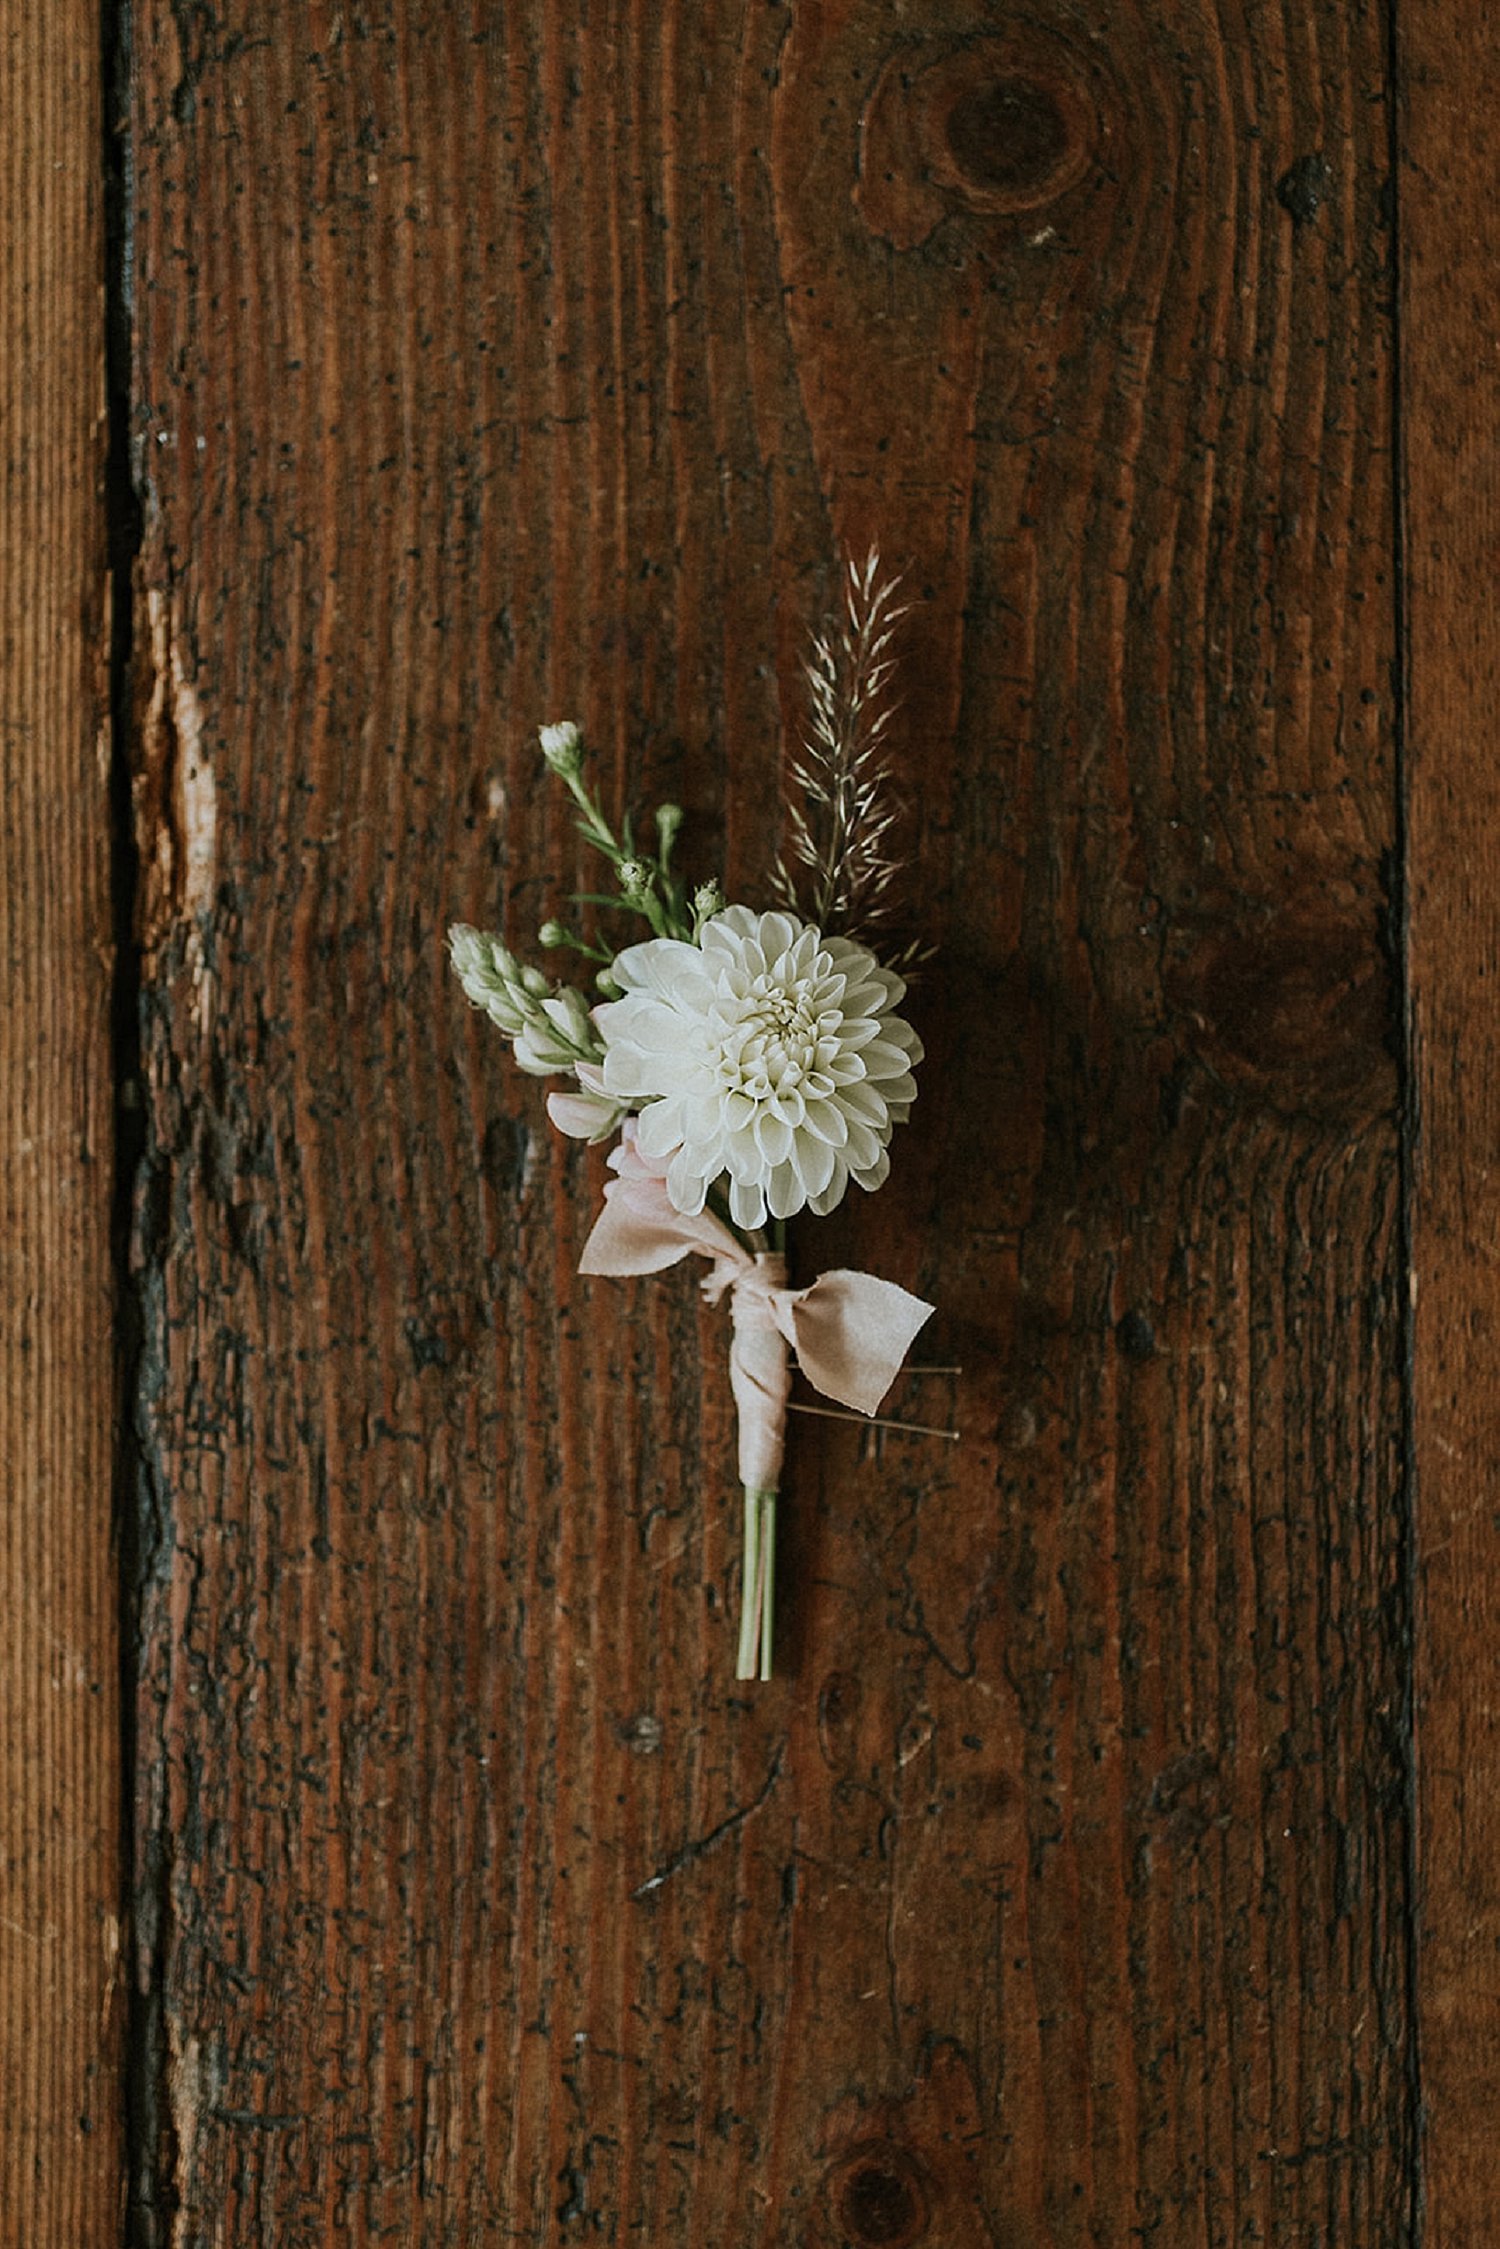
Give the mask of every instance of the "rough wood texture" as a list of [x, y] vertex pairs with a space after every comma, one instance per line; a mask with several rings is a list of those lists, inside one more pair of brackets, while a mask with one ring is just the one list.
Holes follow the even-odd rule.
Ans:
[[111, 1529], [112, 1428], [116, 1397], [112, 1336], [109, 793], [100, 131], [97, 9], [67, 0], [42, 8], [0, 4], [0, 600], [0, 1161], [0, 1458], [5, 1464], [3, 1535], [4, 1632], [0, 1634], [0, 1889], [0, 2239], [31, 2249], [101, 2249], [118, 2241], [123, 2167], [119, 1969], [122, 1866], [117, 1568]]
[[[1385, 23], [1361, 5], [1042, 0], [1022, 16], [876, 5], [319, 6], [140, 12], [136, 94], [144, 1031], [150, 1137], [135, 1243], [145, 1313], [139, 1952], [163, 2098], [143, 2236], [182, 2245], [605, 2240], [724, 2245], [1397, 2244], [1410, 2222], [1398, 1188], [1386, 873], [1395, 822]], [[732, 1685], [735, 1519], [723, 1332], [684, 1276], [627, 1290], [574, 1277], [601, 1169], [562, 1144], [444, 974], [442, 924], [500, 914], [523, 941], [577, 865], [568, 818], [537, 777], [533, 724], [576, 715], [621, 795], [682, 800], [697, 863], [753, 890], [772, 850], [779, 694], [840, 542], [875, 537], [926, 597], [907, 657], [921, 924], [944, 948], [919, 1003], [932, 1059], [891, 1188], [801, 1242], [803, 1259], [867, 1263], [941, 1298], [931, 1356], [964, 1364], [956, 1397], [961, 1451], [799, 1427], [785, 1512], [782, 1678], [752, 1693]]]
[[1496, 995], [1500, 796], [1493, 742], [1500, 683], [1495, 586], [1496, 524], [1500, 514], [1500, 379], [1494, 347], [1494, 277], [1500, 257], [1496, 139], [1474, 96], [1500, 73], [1500, 23], [1475, 0], [1418, 0], [1401, 11], [1401, 239], [1409, 753], [1410, 979], [1416, 1113], [1413, 1120], [1414, 1418], [1418, 1554], [1419, 1988], [1428, 2249], [1462, 2249], [1494, 2237], [1500, 2193], [1500, 1693], [1500, 1591], [1495, 1544], [1500, 1402], [1495, 1356], [1500, 1198], [1500, 1015]]

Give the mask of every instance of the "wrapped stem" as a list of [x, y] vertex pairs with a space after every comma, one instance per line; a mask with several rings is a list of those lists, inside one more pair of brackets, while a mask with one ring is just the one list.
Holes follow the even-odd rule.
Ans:
[[785, 1260], [778, 1252], [756, 1254], [757, 1287], [735, 1286], [732, 1295], [731, 1384], [739, 1415], [739, 1467], [745, 1498], [745, 1527], [740, 1631], [737, 1671], [739, 1679], [771, 1677], [774, 1624], [776, 1504], [790, 1382], [790, 1352], [785, 1338], [776, 1326], [765, 1290], [785, 1287]]

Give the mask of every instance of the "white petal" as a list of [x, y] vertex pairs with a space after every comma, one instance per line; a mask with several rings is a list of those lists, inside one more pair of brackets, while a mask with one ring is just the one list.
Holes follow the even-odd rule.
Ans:
[[666, 1177], [667, 1194], [673, 1206], [684, 1215], [696, 1216], [703, 1210], [706, 1199], [707, 1181], [694, 1167], [690, 1151], [683, 1149], [677, 1154], [669, 1165]]
[[651, 1103], [642, 1111], [637, 1124], [637, 1142], [643, 1154], [658, 1162], [673, 1155], [683, 1143], [683, 1132], [679, 1105], [669, 1100], [660, 1100]]
[[750, 908], [741, 905], [732, 905], [706, 923], [700, 934], [701, 946], [705, 953], [712, 952], [721, 956], [738, 957], [741, 939], [754, 933], [757, 918]]
[[842, 1146], [848, 1137], [848, 1108], [843, 1100], [810, 1100], [807, 1105], [804, 1126], [804, 1130], [836, 1147]]
[[845, 1114], [880, 1130], [887, 1122], [888, 1098], [883, 1087], [877, 1088], [865, 1083], [855, 1083], [842, 1088], [838, 1096], [840, 1106]]
[[548, 1094], [546, 1104], [549, 1117], [556, 1128], [569, 1137], [593, 1142], [609, 1136], [615, 1128], [619, 1114], [615, 1103], [586, 1094], [554, 1094]]
[[817, 1195], [809, 1197], [808, 1207], [816, 1216], [827, 1216], [842, 1199], [848, 1183], [849, 1173], [841, 1158], [836, 1156], [834, 1171], [828, 1186]]
[[748, 1231], [764, 1226], [767, 1214], [763, 1190], [760, 1184], [734, 1179], [730, 1186], [730, 1206], [732, 1218], [736, 1226]]
[[757, 1114], [754, 1128], [756, 1143], [765, 1162], [770, 1165], [782, 1165], [791, 1152], [793, 1137], [791, 1127], [767, 1106]]
[[838, 1162], [837, 1150], [804, 1129], [796, 1137], [792, 1157], [809, 1200], [829, 1186]]
[[917, 1089], [915, 1079], [907, 1072], [891, 1078], [880, 1078], [876, 1080], [873, 1089], [883, 1097], [887, 1104], [903, 1103], [909, 1107], [916, 1097]]
[[692, 1005], [700, 995], [705, 1006], [712, 989], [699, 948], [680, 940], [656, 938], [625, 949], [611, 962], [610, 975], [626, 992], [643, 989], [669, 995], [684, 995]]
[[771, 1216], [778, 1219], [788, 1218], [801, 1208], [806, 1200], [805, 1191], [793, 1165], [789, 1162], [777, 1164], [770, 1174], [766, 1197]]
[[884, 1183], [890, 1172], [890, 1158], [887, 1150], [882, 1149], [875, 1164], [867, 1168], [856, 1169], [853, 1176], [862, 1188], [872, 1192]]
[[873, 1167], [878, 1160], [881, 1150], [881, 1142], [870, 1128], [857, 1120], [851, 1120], [846, 1155], [850, 1168], [857, 1174]]
[[658, 1064], [634, 1046], [607, 1045], [603, 1069], [604, 1088], [608, 1093], [626, 1099], [639, 1099], [664, 1091], [663, 1074]]
[[904, 1076], [908, 1073], [909, 1057], [899, 1049], [881, 1039], [864, 1047], [861, 1055], [868, 1077], [877, 1080]]
[[777, 960], [792, 948], [803, 926], [781, 912], [774, 911], [760, 916], [756, 937], [768, 965]]

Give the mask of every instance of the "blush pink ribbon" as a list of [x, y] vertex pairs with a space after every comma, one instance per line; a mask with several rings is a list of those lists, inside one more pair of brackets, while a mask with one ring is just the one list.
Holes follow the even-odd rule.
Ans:
[[666, 1192], [665, 1173], [640, 1155], [629, 1120], [608, 1163], [617, 1175], [605, 1188], [605, 1206], [586, 1243], [579, 1270], [588, 1276], [631, 1277], [663, 1270], [693, 1252], [712, 1261], [702, 1289], [711, 1303], [730, 1293], [733, 1328], [729, 1371], [739, 1416], [740, 1481], [752, 1490], [775, 1491], [780, 1473], [790, 1381], [789, 1353], [819, 1393], [873, 1416], [933, 1307], [896, 1285], [854, 1270], [833, 1270], [803, 1289], [787, 1288], [785, 1261], [775, 1254], [753, 1254], [709, 1211], [690, 1217], [674, 1209]]

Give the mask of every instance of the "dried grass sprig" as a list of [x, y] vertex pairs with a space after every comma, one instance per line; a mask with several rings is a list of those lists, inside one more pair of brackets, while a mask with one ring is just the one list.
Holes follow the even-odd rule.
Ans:
[[772, 885], [783, 903], [826, 932], [865, 938], [888, 917], [890, 887], [904, 864], [890, 842], [902, 808], [893, 792], [890, 766], [884, 754], [887, 731], [898, 707], [889, 694], [896, 665], [891, 651], [896, 627], [911, 605], [899, 601], [901, 575], [882, 578], [879, 554], [873, 548], [863, 563], [846, 562], [841, 618], [813, 636], [811, 657], [803, 666], [809, 699], [809, 728], [789, 772], [787, 853], [776, 861]]

